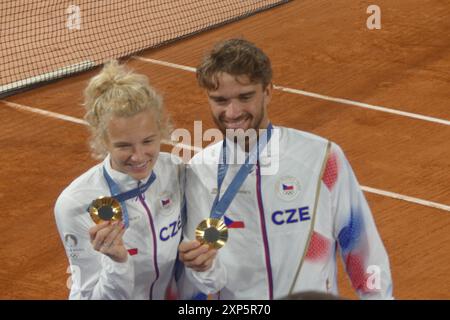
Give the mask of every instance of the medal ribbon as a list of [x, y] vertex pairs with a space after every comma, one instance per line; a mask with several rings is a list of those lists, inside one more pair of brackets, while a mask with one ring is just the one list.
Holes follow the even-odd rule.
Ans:
[[103, 174], [108, 184], [112, 197], [116, 199], [121, 204], [123, 215], [123, 221], [126, 228], [128, 228], [129, 224], [129, 219], [126, 205], [125, 201], [132, 198], [139, 196], [140, 194], [144, 194], [154, 181], [155, 181], [156, 177], [155, 173], [152, 171], [151, 175], [147, 182], [141, 185], [138, 182], [138, 187], [128, 191], [122, 193], [118, 185], [111, 177], [103, 166]]
[[233, 179], [222, 197], [220, 199], [220, 190], [229, 166], [227, 163], [226, 150], [226, 137], [223, 141], [221, 156], [221, 163], [218, 164], [218, 187], [217, 194], [212, 207], [210, 217], [217, 219], [221, 219], [223, 216], [245, 180], [253, 168], [256, 161], [259, 157], [260, 152], [265, 148], [271, 137], [273, 127], [270, 122], [266, 131], [259, 137], [258, 142], [252, 149], [245, 161]]

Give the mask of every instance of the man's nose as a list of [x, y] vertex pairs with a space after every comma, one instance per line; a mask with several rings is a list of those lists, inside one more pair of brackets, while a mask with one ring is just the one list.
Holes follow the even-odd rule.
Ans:
[[236, 119], [240, 116], [242, 112], [241, 107], [238, 101], [232, 99], [226, 109], [225, 114], [227, 119]]

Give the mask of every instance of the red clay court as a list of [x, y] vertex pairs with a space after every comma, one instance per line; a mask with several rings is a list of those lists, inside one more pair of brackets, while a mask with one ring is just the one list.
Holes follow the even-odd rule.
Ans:
[[[288, 2], [218, 27], [144, 51], [140, 39], [136, 44], [137, 53], [119, 52], [128, 55], [125, 62], [136, 71], [148, 75], [152, 85], [164, 95], [165, 103], [176, 127], [193, 130], [194, 121], [203, 121], [203, 131], [214, 126], [210, 118], [206, 98], [197, 85], [193, 70], [203, 55], [216, 41], [232, 37], [244, 37], [262, 48], [272, 59], [276, 90], [269, 109], [271, 119], [274, 124], [311, 132], [332, 140], [343, 148], [364, 190], [380, 233], [390, 257], [395, 297], [399, 299], [450, 299], [450, 121], [450, 2], [437, 0], [380, 0], [375, 1], [352, 0], [305, 0]], [[0, 102], [0, 144], [1, 150], [0, 197], [3, 215], [0, 231], [0, 299], [66, 299], [68, 295], [66, 284], [68, 262], [54, 222], [53, 207], [57, 196], [71, 181], [96, 163], [90, 156], [87, 140], [88, 132], [83, 122], [82, 93], [88, 81], [100, 69], [95, 69], [3, 98]], [[59, 54], [49, 61], [30, 56], [21, 56], [26, 78], [32, 70], [26, 69], [27, 63], [40, 64], [44, 69], [52, 60], [59, 69], [59, 57], [71, 48], [54, 48], [52, 39], [39, 50]], [[369, 14], [365, 11], [374, 3], [381, 9], [381, 30], [369, 30], [366, 25]], [[341, 294], [346, 297], [355, 298], [349, 283], [341, 268], [340, 273]], [[194, 10], [202, 17], [207, 17], [211, 1], [198, 1], [206, 4]], [[80, 42], [81, 51], [107, 44]], [[182, 14], [179, 19], [195, 20], [200, 31], [203, 22]], [[54, 18], [64, 24], [64, 13]], [[164, 151], [170, 151], [171, 145], [164, 145]], [[2, 54], [8, 47], [2, 43]], [[12, 15], [16, 11], [1, 11]], [[12, 60], [0, 64], [17, 63]]]

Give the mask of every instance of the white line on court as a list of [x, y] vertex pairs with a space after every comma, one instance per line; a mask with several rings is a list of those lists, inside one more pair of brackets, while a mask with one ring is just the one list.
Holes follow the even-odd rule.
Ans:
[[408, 196], [395, 193], [378, 189], [366, 186], [361, 186], [362, 190], [379, 195], [388, 197], [405, 201], [421, 205], [448, 211], [450, 212], [450, 206], [438, 203], [425, 200]]
[[[61, 114], [49, 111], [44, 110], [23, 105], [18, 104], [3, 100], [0, 100], [1, 102], [10, 107], [15, 109], [34, 113], [42, 115], [48, 117], [61, 120], [70, 122], [83, 125], [89, 125], [85, 120], [74, 117]], [[180, 148], [191, 150], [198, 153], [201, 149], [197, 147], [191, 146], [185, 144], [177, 143], [167, 140], [162, 140], [162, 143], [169, 145], [176, 146]]]
[[[289, 88], [281, 86], [274, 85], [274, 89], [289, 93], [301, 95], [342, 104], [350, 105], [362, 108], [383, 112], [416, 119], [450, 126], [450, 120], [448, 120], [422, 115], [398, 110], [379, 106], [372, 105], [365, 103], [339, 98], [329, 96], [306, 91], [302, 90]], [[187, 71], [192, 72], [196, 72], [196, 68], [191, 67], [172, 63], [143, 57], [134, 56], [131, 58], [138, 60], [164, 66]]]
[[65, 115], [53, 112], [40, 109], [27, 106], [18, 104], [3, 100], [0, 101], [12, 108], [19, 110], [26, 111], [42, 115], [48, 117], [57, 119], [71, 122], [84, 125], [87, 125], [87, 122], [84, 120], [70, 116]]
[[[362, 189], [367, 192], [413, 203], [450, 212], [450, 206], [417, 198], [412, 197], [378, 189], [365, 186], [361, 186]], [[0, 100], [1, 102], [10, 107], [15, 109], [34, 113], [39, 114], [44, 116], [74, 123], [83, 125], [87, 125], [87, 122], [81, 119], [61, 114], [40, 109], [22, 105], [10, 102], [4, 100]], [[200, 151], [202, 149], [188, 145], [175, 143], [171, 141], [163, 140], [162, 142], [167, 145], [177, 146], [181, 148], [192, 150], [196, 152]]]
[[149, 63], [160, 65], [177, 69], [179, 69], [195, 73], [196, 72], [196, 68], [182, 65], [172, 63], [159, 60], [158, 60], [147, 58], [136, 56], [132, 56], [133, 59], [142, 61], [147, 62], [151, 62]]

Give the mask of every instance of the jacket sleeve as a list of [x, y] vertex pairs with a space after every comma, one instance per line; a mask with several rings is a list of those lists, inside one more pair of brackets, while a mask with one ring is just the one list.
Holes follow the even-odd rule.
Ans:
[[[200, 172], [194, 172], [192, 166], [188, 165], [186, 168], [186, 183], [185, 196], [186, 200], [185, 207], [186, 209], [183, 224], [183, 241], [190, 241], [195, 239], [195, 230], [198, 223], [209, 216], [210, 209], [209, 206], [211, 205], [208, 200], [208, 194], [202, 181]], [[204, 272], [197, 272], [189, 268], [184, 267], [183, 274], [181, 278], [181, 290], [183, 299], [191, 299], [203, 294], [215, 294], [225, 286], [227, 277], [225, 266], [220, 261], [220, 249], [210, 269]]]
[[[184, 273], [185, 271], [183, 282], [182, 297], [185, 299], [194, 299], [203, 293], [205, 295], [214, 294], [218, 292], [225, 286], [226, 282], [226, 270], [220, 261], [219, 252], [218, 254], [213, 262], [212, 266], [209, 270], [202, 272], [197, 272], [190, 268], [184, 267]], [[185, 238], [186, 241], [190, 241], [188, 240]]]
[[55, 206], [55, 216], [57, 227], [68, 257], [70, 265], [71, 277], [70, 295], [68, 299], [131, 299], [134, 288], [134, 271], [133, 264], [130, 258], [124, 263], [118, 263], [114, 261], [107, 256], [94, 250], [91, 245], [88, 229], [94, 225], [86, 211], [87, 208], [80, 204], [69, 196], [65, 195], [61, 195], [58, 199]]
[[330, 151], [323, 177], [324, 184], [331, 190], [332, 211], [334, 216], [334, 236], [337, 240], [346, 271], [354, 288], [361, 299], [392, 299], [392, 282], [388, 256], [378, 232], [371, 212], [360, 186], [350, 165], [343, 152], [337, 145], [333, 144]]

